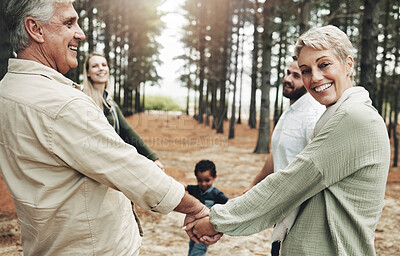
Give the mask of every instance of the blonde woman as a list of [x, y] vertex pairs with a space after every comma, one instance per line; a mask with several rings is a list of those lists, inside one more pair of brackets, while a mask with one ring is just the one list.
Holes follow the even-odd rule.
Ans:
[[107, 89], [108, 86], [110, 73], [108, 64], [106, 59], [102, 54], [92, 53], [86, 58], [84, 65], [84, 78], [83, 82], [84, 92], [93, 99], [98, 106], [102, 109], [109, 123], [113, 126], [115, 130], [125, 142], [135, 147], [140, 154], [155, 162], [157, 166], [164, 170], [164, 165], [160, 162], [156, 153], [150, 149], [138, 134], [136, 133], [125, 119], [119, 107], [108, 94]]
[[210, 216], [186, 226], [187, 231], [194, 233], [201, 241], [208, 240], [202, 235], [210, 235], [220, 232], [230, 235], [248, 235], [259, 232], [282, 220], [296, 208], [301, 207], [292, 227], [283, 240], [280, 255], [314, 256], [361, 255], [375, 255], [374, 240], [374, 232], [382, 211], [390, 159], [390, 146], [385, 124], [383, 120], [371, 103], [368, 92], [362, 87], [353, 86], [354, 63], [351, 44], [345, 33], [332, 25], [309, 30], [298, 39], [295, 49], [304, 84], [308, 92], [320, 103], [326, 106], [326, 110], [317, 123], [312, 135], [313, 139], [288, 167], [277, 173], [271, 174], [242, 196], [231, 200], [224, 205], [216, 205], [211, 208]]

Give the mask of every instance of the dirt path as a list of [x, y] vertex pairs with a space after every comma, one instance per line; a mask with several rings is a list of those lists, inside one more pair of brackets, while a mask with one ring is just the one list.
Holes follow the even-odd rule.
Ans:
[[[257, 130], [251, 130], [245, 125], [236, 126], [235, 140], [227, 140], [227, 131], [222, 135], [217, 135], [214, 130], [196, 123], [192, 118], [161, 113], [135, 115], [127, 119], [134, 128], [152, 148], [156, 150], [161, 160], [166, 167], [166, 172], [184, 184], [195, 184], [195, 179], [193, 173], [194, 166], [200, 159], [209, 159], [215, 162], [217, 168], [218, 176], [215, 185], [229, 197], [233, 198], [241, 194], [241, 192], [249, 183], [262, 166], [267, 154], [252, 154], [257, 138]], [[141, 255], [157, 256], [187, 255], [188, 245], [188, 239], [185, 233], [181, 228], [183, 221], [183, 215], [176, 213], [161, 215], [138, 209], [145, 233], [141, 251]], [[376, 247], [377, 255], [391, 256], [400, 254], [400, 192], [400, 170], [392, 169], [389, 176], [384, 210], [376, 231]], [[269, 255], [269, 238], [272, 230], [270, 228], [260, 233], [245, 237], [236, 237], [224, 236], [217, 244], [210, 246], [207, 255], [223, 256], [228, 255], [242, 256], [251, 255]], [[22, 255], [19, 239], [18, 223], [15, 218], [14, 209], [11, 204], [0, 178], [0, 230], [1, 234], [0, 255]], [[224, 128], [228, 128], [226, 123]]]

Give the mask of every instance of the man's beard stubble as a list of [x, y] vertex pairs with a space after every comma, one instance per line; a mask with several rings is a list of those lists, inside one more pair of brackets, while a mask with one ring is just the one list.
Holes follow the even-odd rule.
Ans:
[[[283, 90], [283, 96], [289, 99], [290, 100], [295, 101], [297, 100], [307, 92], [306, 88], [304, 86], [299, 89], [296, 89], [289, 93], [285, 93], [285, 90]], [[291, 85], [290, 86], [291, 88]]]

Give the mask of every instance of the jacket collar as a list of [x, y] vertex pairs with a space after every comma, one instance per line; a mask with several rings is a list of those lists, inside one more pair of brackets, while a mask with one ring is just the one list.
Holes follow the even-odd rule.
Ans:
[[66, 84], [72, 87], [77, 89], [82, 90], [81, 86], [80, 86], [57, 71], [49, 67], [35, 61], [27, 60], [23, 59], [9, 58], [8, 72], [13, 73], [19, 74], [36, 75], [40, 75], [49, 79], [54, 80], [63, 84]]

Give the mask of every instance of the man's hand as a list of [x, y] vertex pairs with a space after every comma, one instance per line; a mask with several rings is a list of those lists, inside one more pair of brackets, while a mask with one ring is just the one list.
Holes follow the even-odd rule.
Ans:
[[193, 223], [197, 220], [205, 217], [209, 215], [209, 209], [205, 206], [203, 204], [203, 207], [199, 212], [195, 213], [188, 213], [185, 218], [184, 223], [184, 229], [187, 233], [190, 239], [197, 243], [198, 244], [200, 243], [199, 239], [193, 233], [193, 232], [192, 228], [188, 229], [187, 230], [187, 225], [191, 225], [191, 223]]
[[217, 233], [216, 235], [210, 236], [203, 236], [199, 239], [201, 243], [205, 244], [206, 245], [210, 245], [215, 243], [224, 235], [221, 233]]
[[[219, 237], [219, 233], [215, 230], [211, 224], [208, 217], [206, 217], [187, 224], [185, 227], [186, 232], [187, 232], [191, 231], [196, 237], [200, 242], [210, 243], [210, 244], [214, 243], [219, 240], [219, 239], [222, 235], [222, 233]], [[207, 236], [209, 237], [204, 237]]]
[[206, 245], [210, 245], [216, 243], [223, 235], [222, 233], [216, 232], [209, 221], [209, 217], [207, 217], [188, 223], [184, 228], [186, 232], [193, 234], [192, 240], [196, 242], [198, 241]]

